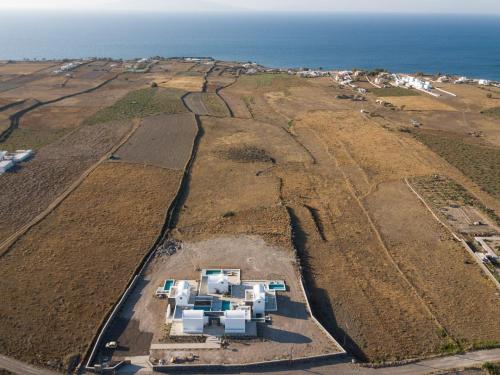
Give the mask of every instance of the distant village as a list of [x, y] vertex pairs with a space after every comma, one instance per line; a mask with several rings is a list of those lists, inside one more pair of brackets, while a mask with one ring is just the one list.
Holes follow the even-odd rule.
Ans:
[[466, 84], [476, 84], [482, 86], [491, 86], [500, 87], [500, 82], [493, 81], [486, 79], [473, 79], [463, 76], [440, 75], [433, 77], [429, 75], [417, 74], [416, 75], [391, 73], [379, 69], [375, 70], [334, 70], [312, 69], [307, 68], [287, 69], [267, 68], [256, 63], [247, 63], [242, 65], [245, 70], [244, 74], [271, 73], [285, 73], [305, 78], [332, 77], [335, 81], [341, 85], [350, 87], [357, 90], [362, 94], [366, 93], [366, 90], [357, 86], [355, 82], [362, 77], [367, 79], [367, 81], [377, 88], [390, 87], [398, 87], [411, 88], [425, 92], [435, 96], [441, 96], [434, 91], [442, 91], [434, 87], [433, 82], [443, 83]]

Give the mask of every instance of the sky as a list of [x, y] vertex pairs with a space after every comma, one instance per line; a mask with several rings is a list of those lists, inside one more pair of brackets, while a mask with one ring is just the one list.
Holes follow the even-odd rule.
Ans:
[[49, 11], [60, 10], [123, 12], [132, 11], [177, 12], [184, 11], [188, 12], [255, 11], [297, 11], [302, 12], [306, 11], [335, 12], [372, 12], [437, 13], [499, 14], [500, 14], [500, 0], [363, 0], [33, 0], [0, 0], [0, 10], [45, 10]]

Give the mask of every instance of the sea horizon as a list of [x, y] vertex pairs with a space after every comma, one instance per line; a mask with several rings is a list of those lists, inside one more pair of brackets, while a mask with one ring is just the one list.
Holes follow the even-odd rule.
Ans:
[[120, 12], [116, 13], [74, 12], [30, 12], [8, 11], [0, 13], [0, 59], [5, 60], [105, 57], [128, 59], [153, 56], [210, 56], [217, 60], [238, 61], [253, 61], [272, 68], [296, 68], [300, 67], [332, 69], [368, 69], [381, 68], [397, 72], [418, 72], [464, 75], [474, 78], [500, 79], [500, 15], [468, 14], [374, 13], [327, 12], [323, 13], [307, 12], [223, 12], [177, 13]]

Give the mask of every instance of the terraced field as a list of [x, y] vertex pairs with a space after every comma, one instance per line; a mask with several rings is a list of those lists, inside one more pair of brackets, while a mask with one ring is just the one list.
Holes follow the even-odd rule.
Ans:
[[[266, 278], [291, 278], [289, 299], [282, 302], [296, 313], [277, 315], [257, 345], [229, 340], [228, 350], [199, 355], [198, 364], [290, 358], [290, 353], [325, 354], [333, 344], [312, 322], [295, 276], [303, 277], [313, 313], [342, 346], [362, 361], [381, 362], [453, 353], [477, 348], [500, 346], [499, 291], [466, 250], [434, 216], [407, 184], [412, 184], [435, 211], [449, 204], [471, 207], [488, 216], [488, 230], [494, 231], [500, 212], [500, 135], [492, 94], [473, 85], [457, 86], [457, 97], [435, 98], [404, 89], [371, 89], [361, 102], [352, 98], [360, 93], [339, 85], [330, 77], [308, 79], [286, 74], [246, 74], [243, 64], [226, 62], [205, 63], [180, 59], [157, 59], [148, 73], [125, 73], [124, 64], [94, 61], [77, 68], [72, 79], [53, 73], [50, 64], [9, 66], [0, 64], [0, 107], [21, 100], [44, 100], [95, 85], [110, 76], [117, 77], [94, 91], [47, 104], [24, 114], [17, 125], [0, 144], [0, 149], [35, 148], [35, 157], [0, 176], [0, 273], [0, 353], [64, 372], [88, 354], [90, 342], [157, 238], [179, 241], [178, 254], [153, 258], [139, 287], [106, 337], [124, 341], [114, 355], [121, 359], [131, 354], [148, 354], [148, 345], [161, 336], [164, 310], [150, 295], [165, 273], [196, 275], [200, 266], [215, 267], [211, 262], [241, 262], [241, 268], [256, 278], [274, 259], [284, 262], [282, 269], [265, 269]], [[16, 106], [0, 110], [0, 121], [6, 121]], [[256, 262], [246, 248], [270, 258]], [[379, 97], [395, 104], [393, 109], [376, 104]], [[412, 119], [422, 123], [417, 130]]]
[[[0, 266], [4, 279], [0, 287], [0, 295], [3, 302], [0, 307], [0, 323], [2, 330], [0, 337], [0, 352], [30, 362], [34, 362], [63, 370], [73, 359], [83, 356], [103, 318], [120, 295], [138, 263], [147, 252], [160, 232], [167, 208], [177, 191], [182, 172], [158, 168], [126, 164], [105, 163], [93, 172], [68, 198], [47, 217], [18, 240], [1, 259]], [[30, 285], [18, 294], [19, 285]]]

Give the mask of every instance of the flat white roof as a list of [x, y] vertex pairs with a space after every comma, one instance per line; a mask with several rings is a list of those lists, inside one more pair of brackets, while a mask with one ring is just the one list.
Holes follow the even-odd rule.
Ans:
[[204, 311], [202, 310], [183, 310], [183, 315], [182, 313], [183, 318], [192, 318], [203, 319], [204, 315]]
[[226, 310], [224, 313], [224, 314], [226, 318], [241, 319], [245, 319], [246, 317], [246, 312], [243, 310]]

